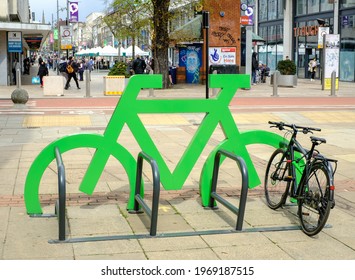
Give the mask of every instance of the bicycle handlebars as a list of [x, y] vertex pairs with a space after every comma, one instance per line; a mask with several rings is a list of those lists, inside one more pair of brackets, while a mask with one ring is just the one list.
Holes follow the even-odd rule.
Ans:
[[311, 133], [313, 132], [311, 131], [321, 131], [321, 129], [317, 128], [300, 126], [293, 124], [287, 124], [283, 122], [275, 122], [269, 121], [268, 123], [272, 125], [269, 127], [276, 127], [280, 130], [284, 130], [285, 128], [283, 127], [287, 127], [293, 129], [294, 132], [302, 131], [304, 134]]

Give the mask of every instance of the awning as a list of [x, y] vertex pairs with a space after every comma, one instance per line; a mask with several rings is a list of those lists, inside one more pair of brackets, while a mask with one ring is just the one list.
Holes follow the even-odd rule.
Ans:
[[197, 15], [197, 16], [193, 18], [193, 19], [182, 26], [173, 31], [169, 34], [169, 38], [172, 40], [179, 42], [202, 41], [202, 15]]
[[23, 45], [27, 48], [33, 50], [38, 50], [42, 45], [44, 41], [48, 35], [51, 29], [51, 25], [47, 24], [24, 23], [14, 22], [0, 22], [0, 31], [21, 31], [23, 40]]
[[265, 40], [261, 37], [254, 33], [252, 33], [252, 41], [255, 42], [265, 42]]

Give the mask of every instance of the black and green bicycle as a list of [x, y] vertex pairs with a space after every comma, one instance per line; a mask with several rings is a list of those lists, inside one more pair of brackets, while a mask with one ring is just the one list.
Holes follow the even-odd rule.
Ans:
[[303, 232], [310, 236], [318, 234], [326, 224], [331, 209], [335, 206], [334, 193], [334, 175], [337, 168], [337, 160], [327, 158], [320, 154], [316, 147], [322, 143], [326, 143], [326, 139], [312, 136], [310, 137], [312, 144], [310, 150], [305, 149], [297, 140], [298, 131], [306, 134], [322, 130], [318, 128], [306, 127], [293, 124], [288, 124], [281, 122], [269, 122], [271, 127], [275, 127], [281, 130], [286, 130], [286, 134], [291, 134], [290, 138], [283, 147], [276, 149], [269, 160], [266, 171], [264, 184], [266, 200], [268, 205], [271, 209], [277, 209], [285, 205], [288, 197], [289, 196], [298, 203], [298, 214]]

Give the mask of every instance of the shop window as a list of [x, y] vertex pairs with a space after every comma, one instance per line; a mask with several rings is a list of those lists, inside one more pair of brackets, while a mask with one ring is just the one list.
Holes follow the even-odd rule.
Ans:
[[341, 16], [341, 39], [340, 62], [340, 80], [347, 81], [354, 81], [355, 77], [354, 71], [355, 67], [355, 15]]
[[355, 64], [355, 52], [347, 51], [340, 51], [340, 67], [339, 72], [340, 76], [340, 80], [345, 81], [354, 81], [355, 73], [354, 74]]

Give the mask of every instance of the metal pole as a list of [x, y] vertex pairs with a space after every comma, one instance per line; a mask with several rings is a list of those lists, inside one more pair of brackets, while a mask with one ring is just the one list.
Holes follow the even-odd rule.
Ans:
[[205, 30], [205, 67], [206, 85], [206, 99], [209, 99], [209, 57], [209, 31], [208, 33], [209, 25], [209, 13], [208, 11], [204, 11], [202, 12], [203, 18], [203, 27]]
[[331, 74], [331, 96], [336, 96], [335, 92], [336, 88], [336, 73], [334, 70]]
[[276, 70], [273, 75], [273, 95], [271, 96], [277, 97], [278, 95], [278, 77], [280, 73], [278, 73], [280, 72]]
[[90, 70], [86, 69], [85, 71], [85, 75], [86, 91], [86, 97], [91, 97], [90, 94]]
[[16, 82], [17, 88], [21, 88], [21, 74], [20, 69], [16, 69]]
[[[67, 18], [66, 23], [68, 28], [70, 24], [69, 13], [69, 0], [67, 0]], [[67, 48], [66, 52], [67, 50], [67, 60], [69, 57], [69, 49]]]
[[58, 51], [57, 56], [57, 65], [56, 69], [57, 71], [57, 75], [59, 75], [59, 63], [60, 59], [59, 61], [60, 53], [60, 32], [59, 28], [60, 30], [59, 21], [59, 5], [58, 1], [60, 0], [57, 0], [57, 31], [58, 35], [57, 44]]

